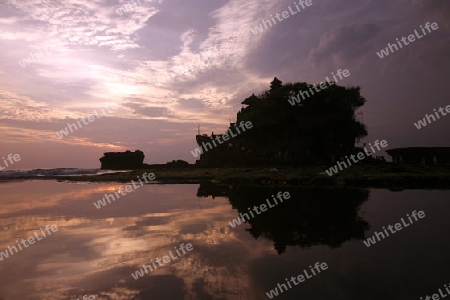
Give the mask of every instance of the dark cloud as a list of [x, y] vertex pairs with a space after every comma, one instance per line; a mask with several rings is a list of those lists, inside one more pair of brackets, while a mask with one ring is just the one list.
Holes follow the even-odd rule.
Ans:
[[182, 99], [178, 100], [178, 104], [182, 109], [193, 110], [200, 110], [205, 108], [205, 105], [203, 101], [199, 99], [190, 98], [188, 99]]
[[164, 107], [155, 107], [145, 106], [145, 105], [141, 103], [132, 102], [128, 102], [123, 105], [126, 107], [128, 107], [134, 110], [133, 113], [136, 114], [148, 117], [158, 118], [159, 117], [167, 117], [171, 115], [170, 110]]
[[450, 30], [450, 1], [446, 0], [412, 0], [416, 8], [418, 13], [423, 17], [424, 21], [432, 22], [436, 22], [444, 27], [448, 30]]
[[337, 64], [345, 65], [352, 61], [357, 61], [374, 47], [372, 41], [380, 30], [379, 25], [368, 23], [366, 24], [354, 24], [347, 26], [343, 26], [329, 31], [322, 35], [317, 46], [310, 51], [308, 61], [314, 65], [320, 65], [324, 62], [329, 62], [330, 58], [335, 60]]
[[164, 1], [161, 6], [161, 10], [152, 18], [147, 22], [147, 26], [142, 29], [137, 33], [142, 45], [152, 45], [151, 50], [151, 59], [156, 60], [163, 60], [180, 53], [182, 42], [179, 37], [188, 30], [193, 30], [195, 34], [192, 50], [198, 52], [200, 43], [207, 38], [209, 28], [214, 27], [214, 22], [210, 15], [215, 10], [219, 9], [226, 1], [222, 0], [218, 1], [196, 0], [187, 2], [182, 0]]

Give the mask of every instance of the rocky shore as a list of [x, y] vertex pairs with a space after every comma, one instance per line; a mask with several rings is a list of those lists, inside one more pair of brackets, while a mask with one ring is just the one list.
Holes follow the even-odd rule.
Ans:
[[0, 181], [21, 180], [52, 180], [78, 182], [127, 182], [146, 172], [153, 172], [157, 178], [154, 183], [163, 184], [195, 184], [209, 182], [233, 185], [260, 185], [283, 186], [344, 187], [405, 189], [424, 189], [428, 188], [443, 189], [450, 189], [450, 166], [436, 166], [402, 165], [384, 164], [386, 165], [357, 165], [345, 170], [334, 176], [330, 176], [325, 173], [326, 166], [284, 167], [236, 168], [201, 168], [194, 166], [180, 168], [166, 167], [161, 166], [149, 169], [99, 175], [67, 176], [48, 176], [40, 178], [32, 177], [1, 178]]

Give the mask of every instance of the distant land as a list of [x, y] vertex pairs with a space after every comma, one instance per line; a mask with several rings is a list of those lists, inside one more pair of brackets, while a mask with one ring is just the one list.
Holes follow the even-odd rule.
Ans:
[[[370, 187], [400, 189], [405, 188], [448, 188], [450, 184], [450, 147], [414, 147], [385, 150], [392, 158], [392, 162], [387, 162], [383, 156], [373, 156], [366, 148], [374, 150], [374, 146], [357, 145], [358, 140], [368, 135], [366, 127], [356, 116], [355, 111], [367, 102], [360, 93], [360, 87], [343, 87], [330, 82], [325, 89], [317, 90], [317, 86], [303, 82], [283, 84], [276, 76], [270, 85], [270, 89], [258, 95], [253, 94], [242, 101], [243, 107], [237, 114], [235, 123], [231, 123], [226, 133], [213, 133], [209, 136], [198, 132], [195, 138], [199, 147], [190, 152], [198, 158], [194, 165], [182, 160], [174, 160], [165, 164], [143, 164], [145, 154], [140, 150], [120, 152], [106, 152], [100, 160], [102, 170], [123, 170], [127, 172], [74, 176], [46, 176], [38, 179], [52, 179], [72, 181], [107, 182], [126, 182], [132, 180], [141, 173], [150, 171], [156, 174], [156, 183], [200, 183], [211, 182], [230, 185], [263, 185], [345, 187]], [[350, 162], [349, 157], [364, 150], [368, 156], [361, 160], [344, 168], [333, 167], [339, 172], [334, 174], [325, 171], [340, 160]], [[13, 179], [37, 179], [34, 177], [20, 176]], [[382, 141], [381, 145], [387, 145], [387, 141]], [[244, 124], [250, 125], [244, 130]], [[12, 180], [6, 177], [0, 180]]]

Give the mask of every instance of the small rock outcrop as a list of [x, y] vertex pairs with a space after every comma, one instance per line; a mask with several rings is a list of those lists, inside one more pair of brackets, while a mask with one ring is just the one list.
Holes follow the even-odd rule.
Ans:
[[124, 152], [108, 152], [104, 153], [104, 156], [100, 158], [101, 166], [101, 170], [122, 170], [139, 169], [144, 167], [143, 163], [145, 156], [143, 152], [139, 150], [132, 152], [128, 150]]

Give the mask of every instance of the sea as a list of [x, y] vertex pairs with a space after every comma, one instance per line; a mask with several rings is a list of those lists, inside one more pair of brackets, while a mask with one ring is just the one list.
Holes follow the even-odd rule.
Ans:
[[0, 178], [3, 177], [11, 178], [18, 177], [31, 177], [29, 178], [38, 177], [42, 177], [65, 176], [75, 176], [96, 175], [125, 172], [128, 172], [128, 170], [117, 170], [119, 171], [111, 170], [92, 169], [72, 168], [54, 168], [52, 169], [26, 169], [12, 170], [0, 171]]
[[[97, 169], [52, 169], [48, 170], [22, 170], [10, 172], [11, 176], [34, 175], [30, 180], [0, 180], [0, 300], [127, 299], [141, 300], [166, 299], [172, 300], [285, 299], [342, 300], [419, 299], [446, 291], [444, 285], [449, 284], [450, 222], [450, 190], [409, 190], [249, 186], [245, 185], [223, 185], [207, 182], [200, 184], [169, 184], [155, 183], [142, 185], [99, 209], [93, 203], [125, 185], [118, 182], [70, 182], [56, 179], [41, 180], [44, 176], [67, 175], [91, 175], [103, 172]], [[369, 245], [366, 240], [398, 223], [409, 224]], [[266, 202], [281, 193], [289, 192], [290, 197], [277, 205], [261, 209]], [[234, 221], [255, 207], [261, 208], [239, 225]], [[311, 271], [317, 265], [328, 267], [319, 271]], [[28, 243], [15, 251], [22, 239]], [[423, 216], [416, 221], [413, 216], [414, 212]], [[58, 231], [47, 233], [53, 226]], [[45, 235], [41, 240], [29, 239]], [[174, 258], [167, 253], [177, 253]]]

